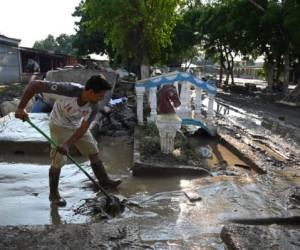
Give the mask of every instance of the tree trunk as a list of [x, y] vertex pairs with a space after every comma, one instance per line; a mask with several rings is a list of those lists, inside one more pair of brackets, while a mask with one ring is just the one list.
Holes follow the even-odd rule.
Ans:
[[275, 63], [274, 65], [274, 69], [273, 76], [274, 86], [279, 86], [280, 84], [280, 76], [282, 72], [282, 66], [281, 59], [279, 58], [277, 58]]
[[149, 58], [146, 51], [143, 54], [142, 62], [141, 67], [141, 79], [149, 78], [150, 74], [150, 67]]
[[230, 68], [231, 82], [232, 85], [235, 85], [234, 80], [234, 75], [233, 71], [234, 67], [234, 57], [230, 52], [229, 56], [230, 54], [230, 59], [231, 63]]
[[229, 78], [230, 74], [227, 68], [226, 70], [226, 74], [225, 85], [228, 85], [229, 81]]
[[223, 71], [224, 59], [222, 51], [220, 51], [220, 65], [219, 78], [220, 86], [222, 86], [223, 75]]
[[273, 90], [274, 80], [273, 81], [274, 77], [274, 63], [272, 62], [268, 62], [267, 65], [267, 80], [268, 88], [271, 92]]
[[284, 59], [284, 83], [283, 88], [284, 92], [287, 92], [288, 90], [289, 81], [290, 65], [289, 66], [290, 62], [290, 58], [289, 49], [287, 48], [285, 52]]

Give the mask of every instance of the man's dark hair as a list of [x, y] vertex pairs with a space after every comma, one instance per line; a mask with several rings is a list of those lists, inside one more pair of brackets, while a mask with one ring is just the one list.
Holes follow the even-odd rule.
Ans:
[[86, 90], [92, 89], [93, 91], [97, 93], [103, 91], [111, 90], [111, 86], [106, 79], [104, 75], [100, 74], [99, 75], [95, 75], [91, 76], [89, 80], [86, 82], [85, 89]]

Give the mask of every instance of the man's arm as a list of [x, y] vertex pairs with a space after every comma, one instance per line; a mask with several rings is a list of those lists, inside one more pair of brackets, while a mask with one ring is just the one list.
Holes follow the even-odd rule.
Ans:
[[24, 120], [28, 119], [28, 115], [24, 109], [31, 98], [37, 93], [51, 93], [64, 96], [77, 97], [81, 94], [82, 90], [84, 87], [82, 85], [74, 83], [52, 82], [48, 81], [34, 80], [29, 83], [25, 89], [19, 105], [15, 115], [18, 118]]
[[26, 111], [25, 112], [25, 108], [29, 101], [35, 94], [40, 92], [42, 87], [42, 81], [38, 80], [33, 80], [35, 81], [31, 81], [26, 87], [22, 96], [19, 104], [15, 113], [15, 117], [20, 119], [24, 121], [28, 119], [28, 115]]

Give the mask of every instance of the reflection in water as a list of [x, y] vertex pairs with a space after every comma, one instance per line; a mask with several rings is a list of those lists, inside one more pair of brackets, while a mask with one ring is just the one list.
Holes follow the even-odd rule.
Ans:
[[57, 225], [61, 224], [61, 218], [59, 214], [59, 208], [58, 206], [51, 203], [50, 206], [50, 212], [51, 220], [52, 224]]

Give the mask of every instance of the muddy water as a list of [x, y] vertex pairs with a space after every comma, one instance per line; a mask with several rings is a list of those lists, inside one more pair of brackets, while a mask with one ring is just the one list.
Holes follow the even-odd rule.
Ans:
[[210, 158], [206, 159], [206, 160], [205, 164], [212, 170], [214, 170], [219, 167], [235, 169], [239, 169], [241, 168], [237, 166], [244, 166], [244, 168], [250, 167], [245, 162], [241, 160], [238, 156], [228, 149], [228, 148], [218, 141], [218, 140], [219, 139], [206, 136], [198, 136], [194, 138], [189, 138], [189, 143], [192, 147], [193, 148], [197, 149], [201, 147], [205, 147], [209, 149], [211, 151], [212, 155]]
[[[224, 249], [219, 233], [226, 220], [232, 218], [264, 216], [285, 215], [287, 211], [285, 204], [287, 193], [282, 191], [286, 190], [291, 183], [289, 179], [282, 182], [279, 175], [275, 182], [258, 181], [249, 173], [243, 176], [220, 176], [201, 178], [183, 178], [179, 177], [149, 178], [132, 177], [129, 170], [132, 164], [132, 144], [129, 138], [101, 138], [100, 143], [100, 151], [109, 173], [123, 179], [123, 183], [114, 194], [127, 197], [129, 201], [138, 203], [140, 207], [133, 206], [118, 217], [112, 219], [111, 223], [122, 221], [130, 225], [139, 225], [139, 235], [144, 242], [160, 249], [167, 249], [171, 247], [181, 249], [190, 249], [201, 246], [205, 247], [209, 246], [213, 249]], [[50, 207], [48, 199], [48, 165], [49, 159], [45, 158], [28, 156], [1, 156], [0, 171], [0, 225], [42, 224], [78, 223], [97, 221], [94, 217], [83, 215], [75, 215], [73, 210], [83, 203], [82, 199], [93, 198], [97, 195], [91, 189], [90, 183], [84, 175], [73, 165], [67, 165], [63, 168], [60, 186], [61, 192], [68, 202], [67, 207], [58, 209]], [[223, 159], [232, 165], [240, 160], [225, 149], [220, 149], [221, 145], [215, 145]], [[202, 197], [202, 201], [192, 202], [183, 193], [188, 190], [192, 190], [196, 192]], [[211, 163], [216, 164], [219, 158], [215, 155]], [[276, 195], [272, 189], [273, 184], [277, 186]], [[79, 158], [82, 164], [87, 165], [83, 158]], [[198, 144], [203, 146], [204, 140]], [[86, 167], [90, 174], [90, 168]]]
[[48, 178], [49, 160], [46, 158], [22, 156], [3, 156], [0, 165], [0, 199], [1, 203], [0, 210], [0, 225], [12, 225], [27, 224], [31, 225], [40, 224], [52, 224], [69, 223], [73, 222], [78, 223], [87, 221], [89, 218], [82, 216], [75, 216], [72, 210], [72, 206], [76, 203], [80, 202], [81, 199], [93, 197], [94, 195], [93, 191], [87, 188], [86, 178], [72, 165], [66, 165], [62, 172], [61, 183], [60, 187], [64, 196], [68, 202], [67, 208], [58, 209], [55, 207], [51, 207], [48, 198]]

